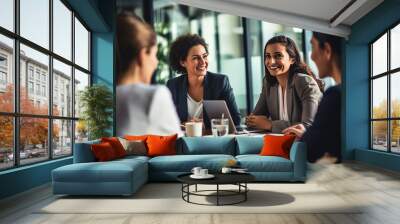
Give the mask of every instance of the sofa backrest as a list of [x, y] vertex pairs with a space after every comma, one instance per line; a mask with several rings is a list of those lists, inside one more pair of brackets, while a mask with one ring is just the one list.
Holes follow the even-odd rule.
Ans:
[[235, 138], [228, 136], [226, 137], [182, 137], [177, 143], [177, 154], [186, 154], [190, 155], [201, 154], [218, 154], [235, 155]]
[[73, 156], [73, 163], [77, 163], [94, 162], [96, 161], [94, 155], [91, 150], [91, 145], [94, 144], [99, 144], [100, 142], [100, 140], [92, 140], [94, 141], [90, 141], [79, 143], [75, 143], [74, 151]]
[[263, 141], [264, 143], [263, 136], [237, 136], [236, 139], [236, 155], [251, 154], [259, 154], [263, 146]]

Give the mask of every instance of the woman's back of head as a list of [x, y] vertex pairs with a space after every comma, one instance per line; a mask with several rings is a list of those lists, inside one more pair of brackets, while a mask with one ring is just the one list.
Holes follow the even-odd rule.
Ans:
[[117, 31], [116, 35], [117, 47], [117, 82], [122, 79], [135, 63], [136, 62], [140, 52], [143, 49], [150, 50], [150, 48], [156, 45], [156, 35], [152, 28], [135, 15], [127, 12], [123, 12], [117, 16]]
[[340, 68], [341, 64], [342, 46], [342, 42], [343, 38], [336, 36], [328, 34], [316, 32], [314, 31], [312, 36], [317, 40], [320, 48], [323, 49], [325, 48], [325, 44], [329, 44], [331, 48], [332, 52], [334, 56], [334, 59]]

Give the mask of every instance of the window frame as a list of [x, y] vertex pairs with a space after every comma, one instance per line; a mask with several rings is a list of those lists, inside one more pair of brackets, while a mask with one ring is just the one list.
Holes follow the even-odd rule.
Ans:
[[[14, 79], [14, 108], [13, 112], [4, 112], [0, 111], [0, 116], [9, 117], [13, 118], [13, 153], [14, 161], [11, 167], [0, 168], [0, 172], [25, 166], [28, 166], [56, 159], [60, 159], [73, 156], [75, 139], [75, 130], [76, 122], [80, 118], [75, 116], [75, 107], [70, 108], [72, 113], [68, 116], [59, 116], [53, 115], [53, 58], [71, 67], [71, 90], [72, 95], [71, 104], [74, 105], [75, 101], [75, 90], [74, 86], [75, 78], [75, 69], [87, 74], [89, 78], [88, 86], [92, 85], [92, 67], [91, 55], [92, 45], [91, 41], [92, 35], [92, 31], [80, 16], [72, 8], [66, 0], [59, 0], [71, 13], [71, 18], [69, 22], [71, 23], [71, 59], [67, 59], [53, 51], [53, 31], [54, 33], [53, 24], [54, 19], [53, 16], [53, 0], [47, 0], [49, 5], [49, 45], [48, 49], [39, 45], [20, 35], [20, 0], [13, 0], [14, 18], [14, 30], [12, 31], [0, 26], [0, 35], [12, 39], [13, 42], [12, 67], [11, 71]], [[45, 90], [45, 94], [48, 98], [48, 111], [46, 115], [20, 113], [20, 66], [21, 62], [20, 51], [20, 47], [22, 44], [47, 56], [49, 60], [48, 65], [48, 71]], [[26, 163], [22, 164], [20, 160], [20, 152], [19, 148], [20, 134], [20, 118], [42, 118], [47, 119], [48, 125], [47, 147], [48, 155], [41, 160], [37, 162]], [[71, 135], [71, 153], [67, 155], [57, 156], [52, 155], [54, 151], [53, 142], [53, 123], [58, 120], [71, 121], [72, 130]], [[88, 70], [75, 63], [75, 18], [79, 21], [88, 32]], [[36, 92], [35, 85], [40, 83], [40, 92], [42, 89], [42, 70], [39, 74], [39, 80], [36, 80], [36, 75], [37, 69], [33, 68], [33, 80], [30, 76], [30, 70], [31, 66], [27, 62], [27, 73], [25, 74], [27, 82], [32, 81], [34, 86], [34, 92]], [[42, 91], [37, 96], [43, 97]], [[27, 92], [29, 90], [27, 85]]]
[[[392, 117], [392, 103], [391, 92], [392, 88], [391, 83], [392, 76], [399, 72], [400, 72], [400, 67], [395, 68], [391, 70], [391, 32], [393, 28], [400, 25], [400, 20], [399, 20], [386, 29], [370, 42], [368, 43], [369, 51], [369, 79], [369, 130], [369, 150], [383, 152], [394, 154], [400, 154], [400, 152], [392, 152], [392, 121], [400, 121], [400, 117]], [[387, 102], [386, 109], [387, 111], [386, 118], [373, 118], [373, 91], [374, 93], [373, 81], [382, 77], [386, 77], [387, 95]], [[382, 36], [387, 35], [387, 60], [386, 71], [375, 75], [373, 73], [373, 44], [377, 42]], [[386, 135], [387, 135], [386, 142], [386, 151], [381, 150], [374, 148], [373, 123], [377, 121], [387, 121], [386, 128], [387, 128]]]

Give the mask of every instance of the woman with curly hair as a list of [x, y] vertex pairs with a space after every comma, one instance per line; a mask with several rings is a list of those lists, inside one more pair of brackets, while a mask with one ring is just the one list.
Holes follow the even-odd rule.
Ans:
[[169, 56], [170, 66], [175, 72], [182, 75], [169, 80], [166, 85], [170, 90], [181, 122], [199, 119], [203, 117], [206, 128], [210, 127], [209, 120], [206, 115], [202, 115], [203, 106], [202, 104], [203, 100], [225, 100], [235, 125], [240, 125], [240, 113], [236, 104], [234, 95], [227, 76], [220, 74], [216, 74], [208, 71], [208, 46], [203, 38], [195, 34], [187, 34], [178, 38], [172, 43]]
[[259, 129], [270, 131], [274, 133], [280, 133], [286, 128], [292, 125], [300, 123], [307, 127], [312, 124], [320, 99], [322, 95], [321, 91], [323, 87], [317, 84], [316, 79], [307, 66], [301, 60], [299, 52], [293, 40], [285, 36], [275, 36], [266, 43], [264, 50], [264, 54], [265, 76], [261, 94], [254, 110], [246, 119], [247, 126]]

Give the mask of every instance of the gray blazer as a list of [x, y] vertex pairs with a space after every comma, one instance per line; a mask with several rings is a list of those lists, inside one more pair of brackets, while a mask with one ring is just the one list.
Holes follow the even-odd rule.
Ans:
[[271, 119], [272, 123], [272, 127], [271, 131], [274, 133], [281, 133], [283, 129], [298, 123], [303, 123], [307, 127], [311, 126], [318, 107], [319, 102], [322, 96], [322, 94], [315, 80], [309, 75], [299, 73], [292, 76], [292, 78], [288, 80], [288, 84], [286, 92], [287, 94], [287, 108], [289, 121], [279, 120], [279, 105], [278, 90], [279, 86], [278, 84], [270, 86], [265, 78], [264, 80], [261, 94], [253, 112], [256, 115], [264, 115]]

